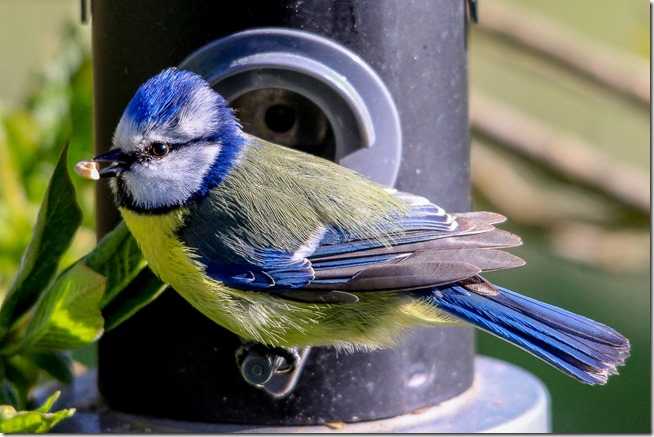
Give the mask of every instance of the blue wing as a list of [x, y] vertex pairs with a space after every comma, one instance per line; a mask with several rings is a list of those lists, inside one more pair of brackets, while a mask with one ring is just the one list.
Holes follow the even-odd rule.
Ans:
[[405, 193], [393, 192], [410, 207], [408, 215], [392, 226], [393, 231], [376, 235], [353, 235], [348, 230], [327, 224], [309, 240], [300, 245], [293, 251], [285, 251], [272, 247], [251, 247], [251, 253], [237, 254], [224, 247], [219, 238], [206, 241], [206, 233], [182, 233], [181, 238], [195, 253], [210, 277], [240, 290], [273, 292], [288, 298], [302, 301], [339, 303], [357, 301], [352, 292], [414, 290], [460, 281], [465, 281], [479, 292], [495, 293], [495, 289], [476, 275], [480, 272], [508, 268], [524, 264], [519, 258], [497, 249], [521, 244], [518, 237], [495, 228], [492, 224], [505, 220], [502, 216], [490, 213], [447, 214], [444, 210], [420, 197]]
[[313, 278], [313, 272], [311, 264], [306, 258], [294, 258], [292, 253], [280, 251], [273, 248], [266, 248], [259, 250], [256, 258], [261, 260], [261, 265], [235, 263], [223, 258], [199, 258], [206, 267], [206, 273], [211, 277], [221, 281], [231, 287], [244, 290], [271, 289], [290, 289], [302, 287], [308, 285]]

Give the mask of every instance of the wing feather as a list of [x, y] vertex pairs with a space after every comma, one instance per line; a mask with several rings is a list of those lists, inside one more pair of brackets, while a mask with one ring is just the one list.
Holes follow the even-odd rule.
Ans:
[[202, 239], [202, 235], [185, 235], [185, 240], [197, 254], [208, 275], [232, 287], [242, 290], [276, 293], [285, 299], [321, 303], [351, 303], [359, 300], [354, 293], [382, 291], [398, 291], [422, 289], [456, 282], [476, 294], [497, 295], [497, 289], [478, 275], [482, 272], [512, 268], [523, 265], [523, 260], [499, 249], [521, 245], [520, 238], [508, 232], [497, 229], [492, 225], [506, 220], [502, 215], [486, 212], [478, 212], [450, 214], [421, 197], [389, 189], [391, 193], [408, 207], [408, 212], [389, 225], [387, 231], [380, 229], [374, 234], [363, 234], [346, 229], [334, 223], [325, 223], [321, 229], [314, 230], [307, 241], [300, 240], [295, 250], [282, 250], [272, 247], [254, 247], [252, 253], [231, 254], [226, 246]]

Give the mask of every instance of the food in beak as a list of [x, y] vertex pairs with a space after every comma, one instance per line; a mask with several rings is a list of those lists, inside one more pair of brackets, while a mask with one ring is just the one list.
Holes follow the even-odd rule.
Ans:
[[99, 180], [101, 176], [99, 172], [99, 164], [94, 161], [79, 161], [74, 168], [75, 173], [84, 178], [92, 180]]

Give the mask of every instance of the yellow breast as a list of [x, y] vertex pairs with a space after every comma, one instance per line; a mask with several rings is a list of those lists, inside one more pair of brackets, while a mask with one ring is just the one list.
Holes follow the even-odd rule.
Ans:
[[175, 234], [184, 223], [185, 210], [181, 209], [162, 215], [143, 215], [121, 208], [124, 220], [139, 244], [150, 268], [198, 310], [217, 323], [248, 340], [279, 346], [301, 347], [311, 345], [329, 345], [346, 346], [351, 344], [366, 345], [372, 348], [391, 345], [401, 328], [417, 324], [425, 325], [448, 323], [440, 314], [434, 314], [435, 309], [417, 300], [407, 300], [397, 293], [363, 293], [359, 295], [360, 302], [340, 305], [312, 304], [289, 301], [275, 297], [273, 293], [248, 292], [232, 289], [204, 274], [203, 266], [196, 260], [192, 250], [184, 246]]
[[230, 307], [235, 304], [235, 298], [234, 291], [207, 277], [203, 273], [202, 267], [194, 258], [194, 254], [180, 242], [176, 235], [177, 231], [183, 223], [185, 210], [181, 209], [160, 215], [149, 215], [136, 213], [122, 208], [121, 213], [127, 225], [137, 241], [152, 271], [171, 286], [196, 308], [216, 322], [232, 330], [238, 330], [236, 321], [230, 316]]
[[187, 255], [181, 243], [174, 235], [182, 223], [183, 211], [180, 210], [161, 215], [149, 215], [139, 214], [126, 209], [120, 209], [123, 217], [130, 230], [136, 239], [151, 269], [165, 281], [171, 284], [177, 282], [181, 278], [187, 280], [198, 274], [197, 270]]

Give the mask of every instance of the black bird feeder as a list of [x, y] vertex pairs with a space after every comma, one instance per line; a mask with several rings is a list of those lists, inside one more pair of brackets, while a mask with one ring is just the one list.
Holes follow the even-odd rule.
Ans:
[[[452, 212], [470, 210], [470, 197], [465, 0], [242, 0], [235, 2], [196, 0], [91, 0], [95, 99], [95, 141], [98, 153], [108, 150], [121, 113], [141, 83], [167, 67], [176, 66], [202, 74], [235, 108], [245, 130], [267, 139], [331, 159], [390, 186], [426, 197]], [[278, 383], [265, 383], [278, 358], [273, 351], [247, 351], [246, 366], [237, 366], [235, 356], [242, 344], [239, 338], [208, 319], [170, 289], [122, 325], [104, 335], [99, 344], [98, 400], [109, 408], [87, 414], [81, 407], [78, 419], [57, 429], [68, 431], [237, 431], [329, 431], [335, 428], [355, 432], [422, 431], [547, 430], [547, 394], [532, 376], [503, 363], [474, 357], [474, 334], [472, 328], [413, 329], [398, 346], [384, 351], [346, 353], [323, 347], [300, 352], [302, 367], [297, 374]], [[99, 185], [97, 208], [99, 236], [107, 232], [120, 220], [106, 185]], [[522, 396], [518, 407], [507, 400]], [[74, 389], [73, 397], [87, 396]]]

